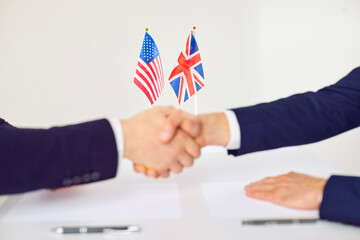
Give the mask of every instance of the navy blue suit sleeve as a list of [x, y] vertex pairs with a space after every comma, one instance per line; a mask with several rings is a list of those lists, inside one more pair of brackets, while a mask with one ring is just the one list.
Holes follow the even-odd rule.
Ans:
[[265, 103], [253, 106], [233, 109], [237, 117], [241, 131], [241, 148], [236, 150], [230, 150], [229, 153], [235, 155], [239, 155], [262, 150], [273, 149], [281, 147], [305, 144], [319, 141], [333, 136], [359, 126], [360, 124], [360, 68], [357, 68], [335, 84], [324, 88], [316, 92], [309, 92], [295, 95], [269, 103]]
[[[316, 92], [309, 92], [295, 95], [282, 99], [276, 101], [243, 108], [233, 109], [237, 117], [241, 131], [241, 148], [236, 150], [230, 150], [229, 153], [235, 155], [239, 155], [257, 151], [310, 143], [320, 141], [352, 129], [360, 125], [360, 68], [356, 68], [346, 76], [335, 84], [324, 88]], [[325, 188], [322, 204], [320, 210], [320, 216], [325, 219], [360, 224], [360, 178], [333, 176], [328, 182]]]
[[332, 221], [337, 221], [350, 224], [360, 225], [360, 177], [335, 176], [331, 176], [326, 185], [324, 190], [322, 203], [320, 207], [320, 218]]
[[118, 156], [115, 139], [112, 129], [108, 121], [104, 119], [80, 124], [61, 127], [56, 127], [48, 129], [22, 129], [14, 127], [0, 119], [0, 194], [7, 194], [18, 193], [45, 188], [57, 188], [65, 186], [103, 180], [116, 176]]

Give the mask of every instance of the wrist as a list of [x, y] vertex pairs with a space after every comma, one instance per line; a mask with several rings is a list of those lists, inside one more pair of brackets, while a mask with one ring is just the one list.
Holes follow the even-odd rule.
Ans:
[[131, 156], [131, 136], [130, 132], [131, 132], [129, 128], [130, 128], [130, 124], [128, 119], [124, 119], [126, 120], [120, 120], [120, 124], [122, 125], [123, 133], [124, 146], [123, 151], [124, 151], [123, 156], [124, 158], [131, 159], [130, 154]]
[[208, 145], [212, 145], [227, 146], [230, 140], [230, 129], [229, 124], [227, 118], [225, 114], [221, 112], [222, 113], [214, 113], [198, 115], [200, 120], [202, 128], [200, 136], [196, 141], [203, 147]]
[[327, 181], [327, 179], [319, 178], [317, 182], [317, 193], [316, 193], [318, 201], [318, 207], [319, 209], [322, 202], [323, 198], [324, 187], [325, 188]]

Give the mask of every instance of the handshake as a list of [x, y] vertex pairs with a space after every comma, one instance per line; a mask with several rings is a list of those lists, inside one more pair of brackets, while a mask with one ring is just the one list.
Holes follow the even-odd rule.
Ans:
[[[195, 159], [199, 157], [201, 148], [208, 145], [214, 145], [227, 146], [231, 138], [229, 121], [225, 113], [212, 113], [195, 116], [173, 107], [155, 107], [142, 112], [127, 120], [121, 120], [123, 130], [124, 142], [124, 156], [132, 161], [136, 172], [145, 174], [147, 176], [157, 178], [161, 177], [165, 178], [169, 177], [170, 172], [176, 173], [180, 173], [184, 167], [189, 167], [193, 165]], [[321, 197], [327, 180], [299, 173], [290, 172], [290, 173], [274, 177], [269, 177], [259, 181], [252, 183], [245, 187], [245, 194], [249, 197], [272, 202], [281, 205], [293, 208], [306, 209], [315, 209], [319, 208], [321, 201]]]
[[169, 177], [170, 172], [176, 173], [180, 173], [184, 167], [189, 167], [194, 164], [194, 160], [200, 156], [201, 148], [208, 145], [215, 145], [226, 146], [230, 139], [230, 132], [228, 120], [224, 113], [212, 113], [195, 116], [176, 108], [170, 107], [154, 107], [148, 110], [141, 112], [129, 119], [124, 120], [120, 120], [123, 129], [124, 143], [124, 151], [123, 156], [133, 161], [135, 171], [156, 178], [160, 177], [165, 178]]

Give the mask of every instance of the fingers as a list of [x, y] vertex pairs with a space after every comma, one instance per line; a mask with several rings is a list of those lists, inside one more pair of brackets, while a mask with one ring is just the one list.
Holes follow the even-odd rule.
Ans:
[[249, 184], [249, 185], [245, 186], [245, 192], [246, 196], [256, 199], [261, 200], [267, 201], [274, 202], [277, 200], [276, 198], [279, 192], [280, 187], [279, 184], [279, 176], [276, 177], [268, 177], [258, 181]]
[[133, 166], [135, 171], [138, 173], [146, 174], [147, 172], [147, 167], [146, 167], [143, 165], [138, 164], [134, 164]]
[[164, 143], [168, 143], [169, 142], [174, 138], [176, 131], [179, 127], [190, 136], [193, 138], [195, 138], [199, 136], [201, 132], [201, 125], [200, 120], [196, 117], [179, 109], [174, 109], [168, 116], [162, 126], [159, 133], [159, 137]]
[[255, 184], [251, 184], [245, 187], [246, 191], [248, 192], [265, 191], [269, 191], [273, 190], [276, 186], [274, 184], [270, 183], [253, 183]]
[[156, 178], [160, 178], [158, 177], [164, 178], [168, 178], [170, 175], [170, 171], [168, 170], [162, 171], [164, 172], [159, 172], [156, 170], [151, 168], [147, 168], [146, 166], [138, 164], [134, 164], [134, 168], [135, 172], [144, 174], [146, 176]]
[[[177, 159], [178, 163], [182, 165], [182, 167], [189, 167], [193, 165], [194, 161], [194, 159], [199, 157], [200, 155], [200, 147], [195, 143], [194, 139], [188, 136], [184, 131], [180, 130], [178, 130], [176, 135], [174, 139], [171, 143], [180, 147], [180, 150], [178, 150]], [[170, 169], [173, 171], [173, 168], [177, 169], [174, 167]], [[177, 166], [176, 162], [174, 165]]]
[[194, 163], [194, 158], [188, 154], [185, 153], [183, 154], [178, 157], [179, 161], [179, 164], [181, 164], [183, 168], [184, 167], [191, 167]]
[[270, 183], [268, 178], [266, 179], [264, 179], [257, 182], [252, 183], [246, 186], [245, 187], [245, 194], [249, 197], [256, 199], [263, 200], [268, 200], [269, 194], [270, 192], [274, 190], [275, 186], [271, 181]]
[[268, 192], [256, 191], [245, 191], [246, 196], [248, 196], [248, 197], [260, 200], [269, 200], [269, 194]]
[[263, 179], [262, 180], [251, 183], [249, 185], [245, 186], [245, 190], [250, 193], [250, 192], [261, 191], [268, 191], [273, 190], [277, 185], [278, 187], [279, 180], [278, 182], [278, 177], [267, 177]]
[[263, 183], [259, 183], [261, 184], [257, 184], [246, 186], [245, 189], [245, 193], [248, 197], [260, 200], [267, 201], [278, 204], [282, 205], [286, 205], [285, 204], [284, 202], [287, 196], [287, 192], [285, 188], [280, 187], [273, 185], [275, 184]]
[[180, 128], [185, 132], [191, 137], [193, 138], [197, 138], [201, 133], [201, 123], [198, 117], [197, 117], [185, 112], [183, 112], [183, 120], [180, 125]]
[[[185, 134], [183, 134], [183, 140], [182, 140], [184, 144], [184, 152], [178, 156], [178, 159], [179, 163], [185, 167], [191, 167], [194, 163], [194, 159], [200, 157], [201, 151], [199, 145], [196, 144], [193, 139], [188, 136]], [[179, 135], [183, 133], [182, 132], [180, 129]]]
[[176, 173], [178, 174], [182, 172], [183, 168], [183, 164], [182, 166], [179, 162], [174, 162], [176, 163], [173, 163], [170, 167], [171, 172]]
[[175, 134], [178, 127], [179, 127], [182, 120], [181, 115], [182, 117], [182, 112], [180, 109], [176, 109], [172, 111], [165, 121], [160, 130], [159, 135], [160, 139], [165, 143], [167, 143], [172, 140]]
[[170, 171], [177, 174], [181, 173], [184, 167], [186, 165], [188, 166], [192, 166], [193, 165], [193, 161], [190, 156], [189, 158], [185, 159], [185, 157], [182, 161], [185, 165], [183, 165], [184, 164], [178, 162], [171, 165], [169, 170], [167, 170], [160, 172], [152, 168], [148, 168], [142, 165], [134, 165], [134, 169], [136, 172], [141, 173], [149, 177], [158, 178], [160, 177], [164, 178], [168, 178], [170, 175]]
[[[193, 159], [199, 158], [201, 154], [201, 149], [199, 145], [191, 138], [189, 137], [185, 137], [187, 138], [185, 142], [184, 141], [185, 147], [185, 152]], [[184, 166], [186, 166], [185, 164]]]
[[[181, 122], [181, 119], [184, 114], [181, 110], [172, 110], [168, 117], [169, 121], [163, 125], [163, 128], [168, 129], [164, 131], [168, 133], [170, 132], [170, 136], [172, 136], [172, 140], [166, 144], [162, 143], [159, 147], [163, 149], [163, 155], [157, 158], [157, 164], [150, 163], [143, 165], [134, 165], [134, 170], [139, 173], [143, 173], [144, 175], [156, 178], [161, 177], [166, 178], [170, 176], [170, 172], [177, 173], [182, 172], [183, 168], [192, 166], [194, 163], [194, 159], [199, 157], [201, 152], [200, 146], [196, 143], [194, 139], [181, 129], [177, 129]], [[198, 129], [196, 125], [196, 121], [190, 120], [186, 120], [184, 123], [185, 127], [192, 131], [192, 134], [197, 134]], [[146, 165], [151, 166], [153, 169], [145, 167]], [[195, 129], [193, 131], [190, 129]], [[165, 135], [160, 135], [164, 137]]]
[[160, 174], [161, 179], [162, 178], [168, 178], [170, 175], [170, 171], [168, 170], [163, 172]]
[[144, 174], [144, 175], [155, 178], [158, 178], [160, 175], [156, 170], [151, 168], [147, 168], [146, 166], [139, 164], [135, 164], [133, 165], [135, 172]]

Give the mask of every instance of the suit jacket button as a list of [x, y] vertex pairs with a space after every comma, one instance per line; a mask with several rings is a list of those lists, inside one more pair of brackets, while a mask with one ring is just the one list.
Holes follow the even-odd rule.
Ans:
[[94, 172], [91, 174], [91, 178], [93, 181], [97, 181], [100, 177], [100, 173], [98, 172]]
[[64, 186], [68, 186], [72, 184], [72, 179], [70, 178], [65, 178], [62, 183], [63, 183]]
[[81, 178], [79, 176], [75, 176], [72, 180], [73, 184], [80, 184], [81, 182]]
[[84, 183], [88, 183], [91, 179], [91, 178], [90, 174], [84, 174], [82, 178]]

